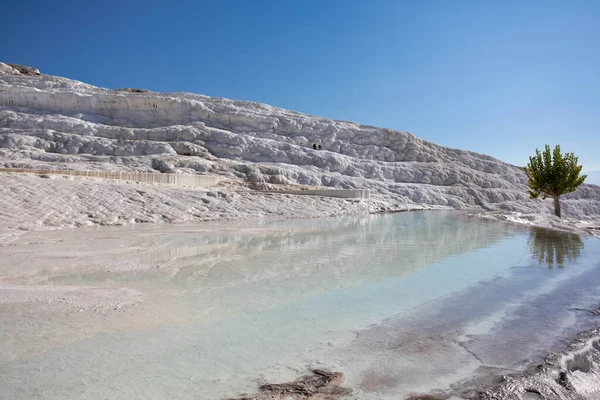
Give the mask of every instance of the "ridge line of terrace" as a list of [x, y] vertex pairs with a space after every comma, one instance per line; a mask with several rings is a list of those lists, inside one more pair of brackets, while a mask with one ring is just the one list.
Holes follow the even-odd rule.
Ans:
[[[212, 175], [178, 174], [143, 172], [107, 171], [75, 170], [60, 170], [16, 168], [0, 168], [0, 173], [24, 173], [40, 175], [55, 175], [76, 176], [117, 180], [133, 181], [141, 183], [163, 183], [181, 186], [205, 187], [213, 187], [223, 180], [222, 176]], [[291, 190], [287, 189], [281, 190], [257, 190], [257, 192], [276, 194], [285, 194], [319, 196], [345, 198], [359, 198], [366, 199], [370, 198], [370, 189], [344, 189], [326, 188], [320, 189]]]
[[0, 172], [9, 173], [26, 173], [40, 175], [59, 175], [76, 176], [118, 180], [133, 181], [143, 183], [163, 183], [183, 186], [206, 187], [211, 187], [217, 185], [223, 178], [216, 175], [173, 174], [162, 173], [140, 172], [110, 171], [71, 170], [53, 170], [17, 168], [0, 168]]

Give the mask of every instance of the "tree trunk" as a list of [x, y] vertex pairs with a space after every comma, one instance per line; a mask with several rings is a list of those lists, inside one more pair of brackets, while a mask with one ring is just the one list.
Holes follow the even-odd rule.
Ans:
[[553, 195], [554, 203], [555, 215], [561, 218], [561, 211], [560, 207], [559, 196], [557, 195]]

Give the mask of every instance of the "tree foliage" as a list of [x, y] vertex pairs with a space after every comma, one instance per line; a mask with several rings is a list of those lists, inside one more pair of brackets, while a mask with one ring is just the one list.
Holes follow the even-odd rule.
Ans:
[[562, 154], [557, 144], [552, 152], [550, 146], [546, 145], [543, 153], [536, 149], [536, 155], [529, 158], [529, 162], [525, 168], [525, 172], [528, 178], [529, 192], [531, 198], [536, 198], [541, 195], [544, 199], [548, 197], [553, 197], [555, 201], [555, 214], [560, 217], [560, 205], [558, 199], [560, 195], [575, 191], [578, 186], [582, 184], [587, 176], [585, 175], [580, 175], [582, 167], [577, 165], [579, 159], [572, 153], [568, 153]]

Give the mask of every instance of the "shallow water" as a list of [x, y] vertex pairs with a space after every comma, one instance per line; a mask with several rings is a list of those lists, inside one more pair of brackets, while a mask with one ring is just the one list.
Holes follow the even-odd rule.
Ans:
[[352, 399], [385, 399], [446, 388], [472, 376], [521, 371], [558, 344], [597, 323], [580, 310], [600, 302], [600, 240], [470, 218], [455, 212], [417, 212], [391, 215], [333, 219], [102, 228], [28, 233], [0, 248], [0, 395], [1, 399], [128, 398], [220, 399], [256, 392], [260, 383], [293, 381], [314, 366], [346, 373], [346, 386], [353, 389]]

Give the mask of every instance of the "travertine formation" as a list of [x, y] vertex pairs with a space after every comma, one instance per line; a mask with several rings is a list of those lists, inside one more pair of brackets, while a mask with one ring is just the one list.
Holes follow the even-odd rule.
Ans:
[[[552, 204], [528, 198], [525, 174], [522, 169], [485, 155], [440, 146], [420, 139], [409, 133], [307, 115], [262, 104], [183, 93], [156, 93], [139, 90], [110, 90], [55, 76], [37, 75], [24, 67], [16, 68], [0, 62], [0, 168], [66, 169], [207, 174], [218, 174], [236, 184], [308, 185], [318, 187], [349, 189], [369, 189], [374, 198], [388, 204], [414, 204], [534, 213], [550, 213]], [[578, 191], [567, 196], [563, 202], [564, 216], [581, 219], [600, 214], [600, 186], [584, 185]]]

